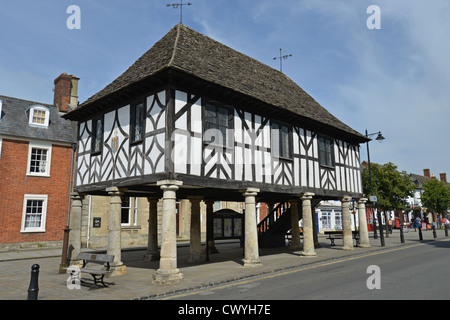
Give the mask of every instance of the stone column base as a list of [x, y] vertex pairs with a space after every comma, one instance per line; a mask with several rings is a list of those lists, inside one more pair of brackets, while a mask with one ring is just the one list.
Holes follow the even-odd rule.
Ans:
[[247, 268], [262, 267], [263, 266], [261, 262], [258, 260], [249, 260], [243, 259], [243, 265], [246, 269]]
[[346, 246], [342, 247], [342, 251], [343, 250], [351, 251], [354, 250], [354, 247], [352, 246]]
[[109, 278], [118, 277], [123, 276], [127, 274], [126, 265], [120, 265], [116, 266], [111, 266], [110, 271], [110, 273], [106, 276]]
[[178, 283], [182, 281], [184, 277], [182, 273], [177, 269], [171, 270], [163, 270], [159, 269], [161, 270], [157, 270], [157, 272], [153, 277], [153, 283], [157, 285], [170, 285]]
[[317, 255], [317, 254], [314, 249], [309, 250], [303, 251], [302, 251], [301, 255], [307, 257], [313, 257]]

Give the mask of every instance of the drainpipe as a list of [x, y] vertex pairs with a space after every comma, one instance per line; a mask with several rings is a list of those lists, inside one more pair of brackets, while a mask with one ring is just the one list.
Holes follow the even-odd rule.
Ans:
[[75, 153], [76, 153], [77, 146], [74, 142], [74, 144], [72, 144], [72, 152], [71, 163], [69, 183], [69, 192], [68, 203], [67, 220], [67, 224], [65, 228], [64, 229], [64, 234], [62, 252], [61, 262], [60, 264], [59, 273], [66, 273], [65, 267], [66, 269], [68, 266], [67, 260], [68, 252], [68, 247], [70, 228], [69, 229], [70, 219], [71, 199], [70, 195], [72, 191], [73, 168], [74, 160]]

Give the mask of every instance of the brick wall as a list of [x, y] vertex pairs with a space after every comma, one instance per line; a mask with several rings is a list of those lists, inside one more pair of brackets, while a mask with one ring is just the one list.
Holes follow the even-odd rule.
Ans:
[[[69, 201], [69, 186], [72, 151], [71, 147], [53, 145], [51, 158], [50, 177], [32, 177], [26, 175], [28, 159], [28, 142], [3, 139], [0, 165], [0, 244], [5, 243], [60, 241], [63, 239], [63, 230], [67, 223], [67, 216]], [[45, 232], [33, 233], [21, 233], [24, 199], [25, 194], [47, 195], [48, 199]]]

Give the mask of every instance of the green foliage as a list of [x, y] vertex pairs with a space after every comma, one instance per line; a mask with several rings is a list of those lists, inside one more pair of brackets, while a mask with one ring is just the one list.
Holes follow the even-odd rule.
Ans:
[[[415, 188], [409, 176], [405, 171], [399, 172], [393, 163], [388, 163], [384, 165], [371, 164], [373, 195], [377, 196], [379, 205], [382, 210], [402, 210], [406, 209], [406, 199], [408, 196], [412, 196]], [[362, 175], [363, 189], [366, 196], [371, 195], [371, 191], [369, 175], [369, 168], [364, 168]]]
[[423, 189], [424, 191], [421, 197], [422, 205], [434, 213], [445, 213], [450, 206], [450, 189], [447, 185], [440, 181], [436, 179], [431, 179], [424, 183]]

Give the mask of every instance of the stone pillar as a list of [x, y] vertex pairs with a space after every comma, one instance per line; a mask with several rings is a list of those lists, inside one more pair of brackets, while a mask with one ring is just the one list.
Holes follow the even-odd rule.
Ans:
[[245, 234], [244, 261], [244, 267], [255, 267], [262, 266], [259, 259], [259, 254], [258, 239], [256, 217], [256, 201], [255, 197], [260, 190], [253, 188], [248, 188], [243, 194], [245, 198]]
[[188, 197], [191, 203], [190, 224], [190, 253], [188, 259], [188, 263], [197, 263], [205, 261], [204, 256], [201, 251], [201, 236], [200, 213], [200, 203], [203, 197]]
[[121, 196], [124, 194], [116, 187], [111, 187], [106, 189], [106, 190], [110, 196], [110, 208], [109, 212], [108, 235], [108, 242], [107, 255], [114, 255], [114, 260], [111, 266], [111, 271], [109, 275], [111, 277], [117, 276], [121, 276], [126, 274], [126, 267], [121, 260], [121, 215], [122, 201]]
[[343, 250], [352, 250], [354, 249], [352, 232], [351, 219], [349, 207], [349, 202], [351, 201], [351, 197], [345, 197], [341, 199], [342, 207], [342, 216], [343, 238]]
[[289, 246], [289, 250], [293, 250], [297, 251], [301, 249], [300, 238], [299, 224], [298, 205], [299, 200], [290, 200], [291, 208], [291, 245]]
[[303, 221], [303, 247], [302, 256], [316, 256], [316, 253], [314, 247], [313, 223], [312, 218], [311, 204], [311, 200], [315, 193], [306, 193], [301, 196], [302, 203]]
[[70, 228], [68, 250], [68, 259], [71, 264], [75, 264], [77, 265], [83, 263], [77, 260], [78, 255], [81, 251], [81, 239], [82, 217], [82, 201], [84, 197], [78, 193], [74, 192], [70, 194], [72, 201], [71, 205], [70, 220]]
[[[213, 238], [214, 234], [213, 227], [214, 227], [213, 220], [214, 205], [214, 201], [212, 200], [209, 200], [205, 201], [206, 206], [207, 226], [207, 239], [208, 243], [207, 247], [209, 252], [208, 253], [214, 254], [219, 253], [218, 249], [215, 246], [215, 242]], [[206, 248], [205, 251], [206, 253]]]
[[148, 243], [146, 253], [144, 256], [144, 261], [156, 261], [160, 259], [160, 255], [158, 245], [158, 237], [157, 230], [158, 230], [157, 226], [158, 222], [157, 219], [157, 215], [158, 197], [148, 197], [149, 205], [148, 233]]
[[358, 200], [358, 209], [359, 231], [359, 235], [360, 241], [359, 246], [365, 248], [371, 247], [370, 246], [367, 223], [365, 202], [366, 204], [367, 200], [368, 199], [362, 198]]
[[169, 180], [157, 181], [157, 183], [163, 191], [162, 228], [162, 238], [160, 258], [160, 267], [157, 271], [154, 277], [154, 283], [161, 285], [172, 284], [180, 281], [183, 279], [183, 275], [177, 267], [177, 254], [176, 231], [176, 192], [182, 184], [182, 181]]

